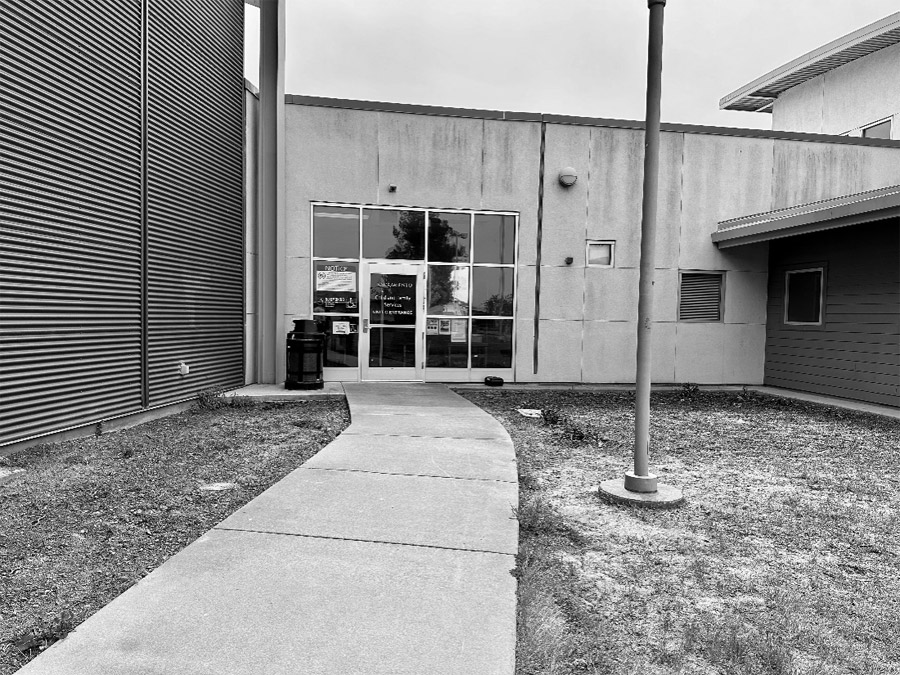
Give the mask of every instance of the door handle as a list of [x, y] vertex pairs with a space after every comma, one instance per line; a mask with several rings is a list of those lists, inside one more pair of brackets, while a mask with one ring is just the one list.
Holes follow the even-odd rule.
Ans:
[[368, 333], [369, 325], [369, 319], [367, 318], [363, 318], [363, 333]]

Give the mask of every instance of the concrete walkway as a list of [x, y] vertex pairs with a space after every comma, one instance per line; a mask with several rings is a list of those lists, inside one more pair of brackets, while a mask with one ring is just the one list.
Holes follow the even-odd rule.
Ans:
[[515, 457], [509, 436], [497, 421], [440, 384], [345, 384], [353, 424], [319, 454], [214, 528], [78, 627], [76, 631], [19, 671], [23, 675], [71, 674], [100, 675], [402, 674], [512, 675], [514, 668], [515, 626], [515, 579], [511, 576], [517, 545]]

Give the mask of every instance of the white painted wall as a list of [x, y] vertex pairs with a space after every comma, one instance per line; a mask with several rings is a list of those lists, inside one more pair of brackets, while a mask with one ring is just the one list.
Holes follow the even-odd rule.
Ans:
[[892, 138], [900, 140], [900, 44], [895, 44], [837, 68], [789, 90], [776, 99], [773, 108], [773, 129], [778, 130], [859, 136], [861, 128], [892, 117]]

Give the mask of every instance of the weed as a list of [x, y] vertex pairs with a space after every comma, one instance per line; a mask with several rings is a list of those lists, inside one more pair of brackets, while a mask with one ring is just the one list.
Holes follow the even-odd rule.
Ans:
[[693, 400], [697, 398], [700, 394], [700, 390], [699, 386], [695, 383], [688, 383], [690, 382], [681, 384], [681, 395], [682, 399]]
[[542, 421], [545, 426], [556, 426], [562, 421], [564, 417], [559, 409], [551, 407], [552, 408], [546, 408], [541, 410]]

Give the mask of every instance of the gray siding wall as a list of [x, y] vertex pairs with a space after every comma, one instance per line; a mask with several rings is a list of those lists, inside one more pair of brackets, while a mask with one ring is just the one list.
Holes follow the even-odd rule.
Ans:
[[[779, 240], [771, 243], [765, 374], [765, 384], [900, 407], [900, 221], [894, 219]], [[798, 326], [784, 324], [785, 272], [789, 269], [825, 266], [825, 307], [822, 326]]]
[[[197, 3], [186, 0], [101, 0], [88, 4], [50, 1], [0, 4], [0, 38], [7, 67], [0, 68], [0, 288], [0, 445], [7, 445], [194, 396], [201, 389], [243, 384], [243, 361], [243, 1], [237, 0]], [[191, 366], [189, 376], [179, 374], [180, 360]]]

